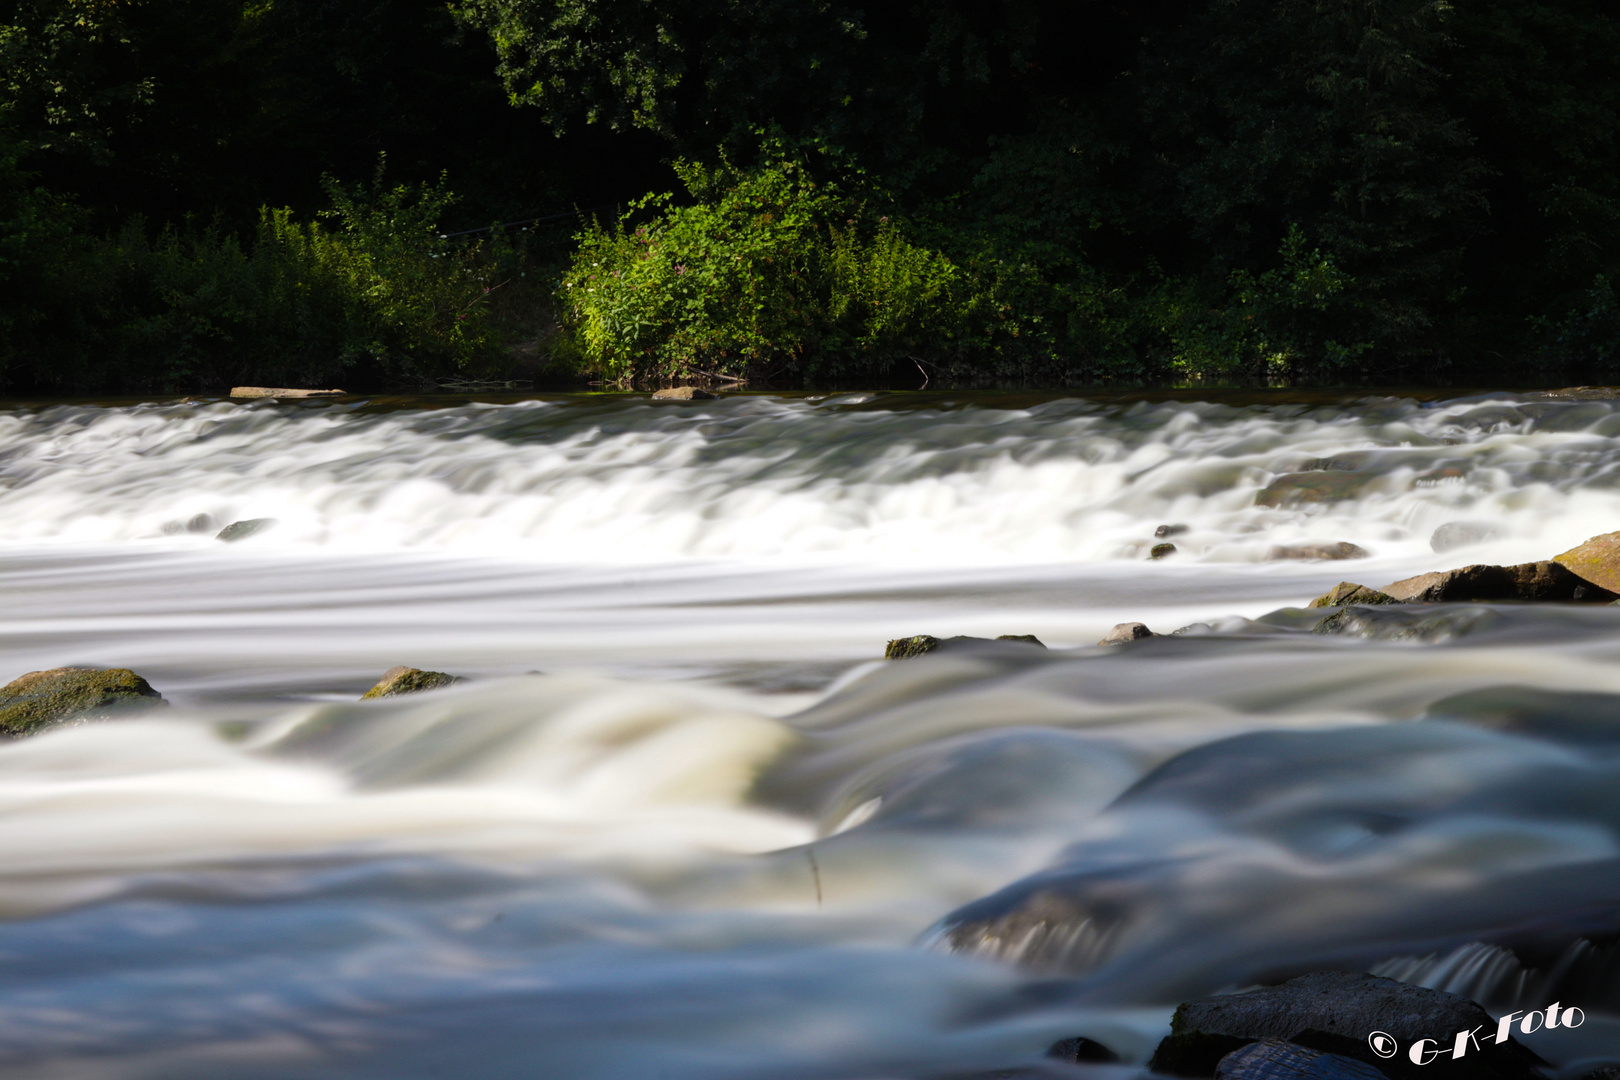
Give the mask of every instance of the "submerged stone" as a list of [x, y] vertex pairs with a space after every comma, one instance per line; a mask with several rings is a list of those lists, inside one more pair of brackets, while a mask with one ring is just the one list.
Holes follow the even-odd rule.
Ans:
[[1502, 535], [1501, 530], [1493, 524], [1484, 522], [1456, 521], [1444, 523], [1436, 528], [1431, 536], [1430, 545], [1434, 552], [1439, 553], [1495, 539]]
[[1508, 566], [1476, 564], [1449, 571], [1427, 573], [1393, 583], [1381, 590], [1403, 603], [1522, 601], [1537, 602], [1581, 601], [1598, 602], [1612, 600], [1614, 596], [1554, 560]]
[[[1476, 1003], [1454, 994], [1357, 972], [1325, 971], [1300, 976], [1278, 986], [1196, 1000], [1179, 1005], [1171, 1021], [1171, 1034], [1162, 1042], [1149, 1065], [1152, 1070], [1179, 1076], [1211, 1076], [1233, 1049], [1229, 1041], [1259, 1042], [1271, 1038], [1357, 1060], [1396, 1080], [1535, 1080], [1541, 1059], [1511, 1037], [1501, 1046], [1490, 1042], [1455, 1059], [1449, 1054], [1458, 1033], [1478, 1029], [1483, 1033], [1495, 1034], [1498, 1022]], [[1421, 1039], [1433, 1040], [1448, 1053], [1420, 1066], [1411, 1062], [1406, 1051]], [[1388, 1034], [1401, 1051], [1388, 1058], [1375, 1054], [1367, 1040], [1374, 1031]]]
[[1370, 556], [1366, 550], [1352, 543], [1342, 541], [1333, 543], [1315, 543], [1292, 545], [1275, 545], [1268, 550], [1265, 556], [1266, 561], [1299, 560], [1303, 561], [1326, 560], [1345, 560], [1366, 558]]
[[1398, 605], [1393, 607], [1366, 607], [1346, 606], [1318, 622], [1311, 630], [1317, 634], [1357, 637], [1371, 640], [1412, 641], [1435, 644], [1484, 629], [1499, 621], [1500, 616], [1488, 609], [1465, 607], [1437, 612], [1411, 609]]
[[1353, 1058], [1317, 1051], [1278, 1039], [1266, 1039], [1245, 1046], [1228, 1054], [1220, 1060], [1215, 1071], [1215, 1080], [1387, 1080], [1385, 1073]]
[[1086, 1037], [1074, 1037], [1056, 1042], [1048, 1049], [1046, 1057], [1071, 1064], [1114, 1063], [1120, 1060], [1119, 1056], [1101, 1043]]
[[0, 689], [0, 733], [14, 736], [27, 735], [51, 725], [77, 720], [125, 714], [167, 704], [160, 694], [142, 677], [127, 669], [60, 668], [27, 673]]
[[1321, 608], [1348, 605], [1378, 605], [1400, 603], [1395, 598], [1383, 592], [1350, 582], [1341, 582], [1327, 593], [1311, 601], [1306, 607], [1313, 608]]
[[652, 397], [656, 400], [706, 400], [717, 399], [718, 395], [696, 387], [688, 386], [661, 389], [653, 393]]
[[428, 671], [405, 666], [397, 666], [388, 670], [377, 683], [361, 696], [361, 700], [374, 699], [447, 687], [462, 681], [459, 677], [440, 672]]
[[1285, 474], [1278, 477], [1256, 494], [1255, 505], [1276, 508], [1294, 504], [1341, 501], [1354, 498], [1377, 477], [1369, 473], [1333, 470]]
[[271, 528], [277, 523], [277, 519], [271, 518], [257, 518], [237, 521], [227, 526], [217, 534], [216, 539], [226, 542], [236, 542]]
[[1184, 524], [1164, 524], [1159, 526], [1155, 529], [1154, 536], [1160, 539], [1165, 539], [1188, 532], [1190, 527]]
[[1175, 544], [1169, 543], [1154, 544], [1149, 553], [1150, 560], [1160, 560], [1176, 553], [1178, 549]]

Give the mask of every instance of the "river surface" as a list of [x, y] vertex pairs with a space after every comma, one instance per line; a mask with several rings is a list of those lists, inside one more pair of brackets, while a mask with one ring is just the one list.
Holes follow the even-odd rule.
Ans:
[[[1524, 1038], [1566, 1074], [1620, 1054], [1620, 607], [1461, 605], [1408, 635], [1319, 635], [1295, 608], [1346, 578], [1376, 587], [1423, 570], [1544, 559], [1620, 524], [1620, 406], [1496, 394], [1426, 401], [1392, 395], [1303, 402], [859, 395], [665, 403], [632, 396], [465, 402], [67, 404], [0, 408], [0, 679], [62, 665], [133, 667], [172, 703], [145, 717], [71, 726], [0, 746], [0, 1073], [21, 1080], [634, 1078], [638, 1080], [925, 1080], [1020, 1068], [1051, 1076], [1136, 1077], [1180, 1000], [1327, 967], [1365, 970], [1469, 994], [1495, 1009], [1582, 1006], [1585, 1025]], [[359, 694], [396, 663], [464, 675], [448, 690], [359, 704]], [[885, 641], [911, 635], [1035, 635], [1048, 647], [996, 642], [884, 663]], [[1042, 1066], [1046, 1046], [1072, 1035], [1097, 1039], [1124, 1058], [1115, 1066]], [[1279, 477], [1303, 471], [1334, 477], [1333, 499], [1256, 498]], [[1344, 562], [1267, 560], [1274, 545], [1356, 543], [1370, 557]], [[1094, 644], [1126, 619], [1167, 635], [1113, 649]], [[233, 545], [212, 538], [221, 525], [252, 517], [277, 524]], [[1159, 525], [1183, 525], [1171, 558], [1147, 559]], [[1434, 530], [1457, 521], [1474, 540], [1436, 554]]]

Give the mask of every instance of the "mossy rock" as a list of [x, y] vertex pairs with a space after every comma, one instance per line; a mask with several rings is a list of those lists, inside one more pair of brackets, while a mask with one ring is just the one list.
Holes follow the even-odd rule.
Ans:
[[362, 695], [361, 700], [381, 698], [436, 689], [452, 685], [462, 681], [459, 677], [441, 672], [427, 671], [404, 666], [397, 666], [384, 673], [380, 681]]
[[127, 669], [60, 668], [27, 673], [0, 689], [0, 733], [13, 736], [27, 735], [49, 726], [76, 720], [120, 715], [167, 704], [160, 694], [142, 677]]
[[1321, 608], [1348, 605], [1372, 605], [1393, 604], [1401, 602], [1386, 593], [1359, 584], [1348, 582], [1341, 582], [1327, 593], [1306, 605], [1310, 608]]

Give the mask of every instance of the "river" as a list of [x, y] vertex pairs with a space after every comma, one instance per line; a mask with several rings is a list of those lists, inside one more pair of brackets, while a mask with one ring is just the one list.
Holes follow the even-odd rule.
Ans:
[[[1090, 399], [1061, 395], [741, 394], [706, 402], [654, 402], [640, 396], [13, 405], [0, 410], [0, 680], [59, 665], [132, 667], [172, 703], [140, 718], [70, 726], [0, 747], [0, 1070], [18, 1080], [635, 1078], [639, 1080], [924, 1080], [1040, 1065], [1054, 1039], [1086, 1035], [1125, 1059], [1062, 1075], [1136, 1077], [1180, 1000], [1324, 967], [1362, 969], [1473, 995], [1491, 1007], [1582, 1006], [1586, 1025], [1524, 1038], [1555, 1065], [1620, 1058], [1620, 608], [1465, 604], [1444, 633], [1394, 640], [1313, 634], [1303, 617], [1260, 619], [1348, 579], [1375, 587], [1430, 568], [1540, 560], [1620, 525], [1620, 404], [1516, 395]], [[357, 696], [396, 663], [464, 675], [455, 688], [361, 704]], [[885, 641], [911, 634], [1039, 637], [887, 662]], [[1269, 483], [1306, 469], [1347, 481], [1333, 501], [1256, 500]], [[1369, 557], [1340, 562], [1267, 560], [1274, 545], [1358, 544]], [[1094, 643], [1127, 619], [1165, 635], [1113, 649]], [[213, 539], [219, 526], [252, 517], [277, 524], [233, 545]], [[1436, 554], [1435, 529], [1470, 522], [1472, 543]], [[1170, 558], [1148, 559], [1159, 525], [1180, 525]]]

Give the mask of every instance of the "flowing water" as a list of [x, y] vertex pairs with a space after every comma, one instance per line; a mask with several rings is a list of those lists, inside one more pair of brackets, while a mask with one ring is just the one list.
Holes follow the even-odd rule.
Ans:
[[[138, 718], [68, 726], [0, 747], [0, 1070], [17, 1078], [636, 1078], [640, 1080], [916, 1080], [1040, 1066], [1051, 1041], [1084, 1034], [1125, 1059], [1062, 1075], [1137, 1076], [1179, 1000], [1326, 967], [1361, 969], [1472, 995], [1495, 1009], [1580, 1005], [1587, 1024], [1525, 1038], [1565, 1072], [1620, 1055], [1620, 608], [1452, 605], [1407, 635], [1319, 635], [1295, 608], [1344, 578], [1375, 586], [1430, 568], [1544, 558], [1620, 524], [1620, 406], [1496, 395], [1427, 402], [1393, 396], [1293, 404], [882, 395], [751, 396], [685, 404], [612, 397], [501, 402], [59, 405], [0, 410], [0, 676], [64, 665], [133, 667], [172, 703]], [[359, 704], [357, 695], [395, 663], [466, 675], [449, 690]], [[1035, 633], [1048, 648], [1002, 641], [883, 663], [888, 638]], [[1345, 540], [1370, 553], [1356, 562], [1267, 561], [1272, 546]], [[1093, 644], [1121, 620], [1194, 630], [1113, 649]], [[1275, 479], [1298, 473], [1335, 485], [1320, 499], [1259, 496]], [[278, 523], [234, 545], [212, 539], [220, 524], [263, 516]], [[1172, 558], [1148, 561], [1156, 526], [1185, 525]], [[1466, 544], [1436, 555], [1431, 535], [1456, 521]]]

